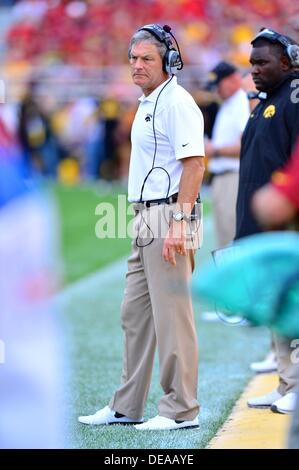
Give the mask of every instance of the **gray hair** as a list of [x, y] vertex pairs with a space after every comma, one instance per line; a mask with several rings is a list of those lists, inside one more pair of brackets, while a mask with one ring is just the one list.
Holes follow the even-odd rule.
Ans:
[[137, 31], [132, 37], [129, 45], [128, 54], [130, 59], [131, 55], [132, 48], [135, 44], [140, 42], [142, 41], [146, 42], [150, 44], [154, 44], [157, 48], [162, 61], [167, 51], [167, 45], [163, 43], [158, 40], [155, 36], [149, 32], [145, 30], [140, 30], [142, 31]]

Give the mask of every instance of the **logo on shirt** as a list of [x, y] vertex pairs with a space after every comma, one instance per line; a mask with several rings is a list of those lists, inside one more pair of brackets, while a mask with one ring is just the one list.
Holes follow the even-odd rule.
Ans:
[[266, 119], [268, 118], [272, 118], [275, 114], [276, 113], [276, 109], [274, 105], [270, 105], [264, 110], [263, 115]]
[[182, 147], [187, 147], [185, 146], [189, 145], [189, 142], [185, 144], [182, 144]]
[[150, 113], [146, 114], [145, 120], [146, 122], [150, 122], [152, 118], [152, 114], [148, 114]]

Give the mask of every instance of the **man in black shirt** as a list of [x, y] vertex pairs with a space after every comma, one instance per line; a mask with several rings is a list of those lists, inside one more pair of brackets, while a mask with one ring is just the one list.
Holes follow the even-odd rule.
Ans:
[[299, 129], [299, 95], [298, 91], [299, 85], [299, 73], [292, 65], [283, 45], [274, 38], [267, 36], [264, 29], [252, 42], [253, 47], [250, 59], [252, 66], [252, 75], [256, 88], [260, 91], [259, 96], [260, 102], [252, 112], [243, 134], [240, 161], [240, 174], [237, 207], [237, 222], [236, 239], [252, 234], [260, 232], [261, 228], [257, 225], [250, 208], [251, 195], [259, 188], [268, 182], [272, 173], [286, 164], [291, 154]]
[[[261, 101], [252, 112], [242, 137], [240, 160], [240, 173], [237, 203], [237, 218], [236, 239], [263, 231], [251, 213], [251, 199], [254, 192], [269, 181], [272, 173], [286, 164], [289, 159], [299, 131], [299, 95], [298, 91], [299, 83], [299, 74], [297, 70], [299, 66], [299, 46], [295, 44], [293, 40], [272, 30], [264, 29], [252, 41], [253, 48], [249, 59], [252, 66], [252, 75], [256, 88], [259, 92], [258, 97]], [[272, 411], [288, 413], [294, 409], [295, 403], [295, 395], [294, 390], [298, 380], [294, 370], [295, 368], [291, 361], [291, 354], [293, 350], [290, 346], [290, 340], [274, 336], [276, 353], [278, 362], [279, 388], [264, 396], [251, 399], [247, 402], [250, 407], [271, 407]]]

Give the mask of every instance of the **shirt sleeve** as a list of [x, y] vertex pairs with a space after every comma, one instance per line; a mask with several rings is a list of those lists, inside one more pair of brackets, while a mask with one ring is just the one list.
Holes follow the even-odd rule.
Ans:
[[170, 143], [174, 151], [176, 160], [192, 156], [205, 156], [204, 143], [204, 122], [202, 113], [195, 103], [186, 101], [182, 102], [172, 105], [168, 111], [166, 122], [166, 127]]
[[297, 142], [295, 150], [292, 156], [290, 161], [284, 169], [280, 171], [275, 172], [272, 177], [272, 182], [273, 186], [291, 202], [295, 205], [299, 212], [299, 139], [297, 134]]

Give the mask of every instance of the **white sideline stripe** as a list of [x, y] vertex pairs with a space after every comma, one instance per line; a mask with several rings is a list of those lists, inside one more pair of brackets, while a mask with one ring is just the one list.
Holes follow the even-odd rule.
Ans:
[[[125, 275], [127, 266], [127, 261], [128, 255], [91, 274], [71, 284], [55, 296], [55, 300], [59, 303], [68, 302], [71, 298], [80, 296], [80, 294], [86, 294], [86, 292], [100, 289], [103, 290], [108, 284], [111, 288], [111, 284], [123, 279]], [[206, 217], [204, 220], [204, 239], [209, 240], [213, 230], [213, 222], [211, 217]]]

